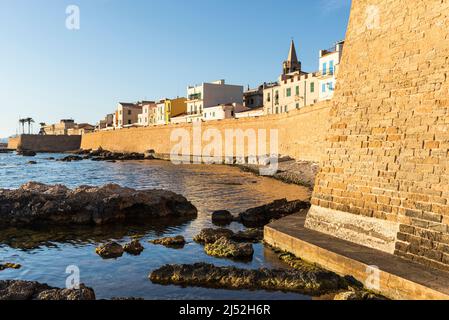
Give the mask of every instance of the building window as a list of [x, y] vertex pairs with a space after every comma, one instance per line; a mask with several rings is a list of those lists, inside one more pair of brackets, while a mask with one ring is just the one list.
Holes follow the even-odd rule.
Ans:
[[287, 88], [286, 91], [286, 95], [287, 97], [291, 97], [291, 88]]
[[235, 113], [234, 111], [231, 111], [231, 116], [234, 117]]
[[284, 109], [285, 111], [283, 112], [287, 112], [287, 106], [285, 106]]
[[332, 76], [334, 73], [334, 62], [333, 60], [329, 62], [329, 72]]
[[296, 109], [299, 109], [299, 103], [296, 103]]
[[132, 111], [130, 110], [128, 110], [128, 115], [131, 115], [132, 113]]
[[280, 113], [279, 112], [279, 107], [276, 107], [276, 114]]
[[328, 84], [329, 88], [330, 91], [334, 91], [334, 84], [331, 82]]
[[326, 91], [326, 84], [323, 83], [322, 86], [322, 92], [325, 93]]
[[271, 102], [271, 93], [268, 93], [267, 96], [267, 102]]
[[296, 94], [298, 97], [300, 93], [300, 89], [299, 86], [296, 86]]
[[325, 74], [327, 73], [327, 63], [323, 63], [322, 68], [322, 73]]
[[131, 120], [128, 120], [128, 124], [130, 125], [131, 124]]
[[279, 93], [277, 90], [275, 93], [275, 103], [276, 105], [279, 104]]
[[315, 84], [313, 81], [310, 85], [310, 92], [313, 93], [315, 92]]

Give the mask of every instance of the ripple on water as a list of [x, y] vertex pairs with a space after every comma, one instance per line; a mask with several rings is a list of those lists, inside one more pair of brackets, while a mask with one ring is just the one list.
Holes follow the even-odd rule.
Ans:
[[[96, 185], [115, 183], [139, 189], [166, 189], [182, 194], [192, 202], [199, 210], [198, 218], [192, 221], [172, 221], [168, 224], [155, 222], [139, 226], [127, 226], [121, 225], [105, 228], [80, 228], [40, 230], [10, 229], [0, 231], [0, 260], [20, 263], [23, 267], [19, 270], [7, 270], [0, 272], [0, 279], [20, 279], [38, 281], [61, 287], [65, 286], [66, 268], [72, 264], [80, 268], [81, 281], [94, 288], [98, 298], [109, 298], [121, 296], [131, 296], [155, 299], [309, 299], [301, 295], [289, 293], [260, 291], [238, 291], [154, 285], [147, 279], [149, 272], [165, 264], [205, 262], [221, 265], [236, 265], [242, 268], [285, 267], [270, 250], [259, 244], [255, 245], [254, 260], [248, 263], [239, 263], [207, 256], [202, 247], [191, 240], [202, 228], [211, 227], [210, 214], [213, 210], [226, 209], [236, 214], [242, 211], [280, 198], [297, 199], [308, 199], [311, 193], [305, 188], [286, 184], [270, 179], [255, 176], [232, 167], [195, 165], [177, 166], [165, 161], [111, 163], [87, 161], [68, 163], [46, 160], [50, 157], [61, 158], [65, 155], [40, 154], [35, 157], [36, 165], [26, 165], [29, 159], [11, 154], [0, 154], [0, 188], [16, 188], [30, 180], [51, 184], [59, 183], [72, 187], [89, 184]], [[103, 260], [95, 254], [95, 246], [111, 239], [124, 243], [137, 234], [146, 250], [138, 257], [126, 255], [116, 260]], [[181, 251], [151, 244], [147, 240], [173, 235], [184, 235], [189, 243]], [[243, 227], [234, 222], [230, 228], [236, 231]]]

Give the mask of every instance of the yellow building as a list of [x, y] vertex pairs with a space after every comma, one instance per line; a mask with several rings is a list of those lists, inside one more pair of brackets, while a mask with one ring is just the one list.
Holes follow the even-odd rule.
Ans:
[[171, 120], [171, 118], [179, 116], [186, 113], [187, 111], [187, 102], [186, 104], [187, 99], [183, 97], [182, 98], [170, 99], [166, 99], [165, 102], [165, 124], [169, 124]]

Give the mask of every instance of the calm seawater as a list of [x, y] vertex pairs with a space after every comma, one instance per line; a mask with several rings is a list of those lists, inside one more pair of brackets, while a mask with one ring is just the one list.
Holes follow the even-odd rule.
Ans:
[[[216, 259], [205, 254], [202, 246], [193, 242], [192, 238], [204, 228], [212, 226], [210, 215], [213, 210], [226, 209], [236, 214], [246, 209], [267, 203], [278, 198], [307, 199], [311, 194], [306, 188], [282, 183], [272, 179], [255, 176], [232, 167], [199, 165], [176, 166], [164, 161], [119, 162], [113, 163], [87, 161], [67, 163], [45, 160], [50, 157], [60, 158], [66, 155], [40, 154], [34, 158], [21, 157], [14, 154], [0, 154], [0, 188], [16, 188], [30, 180], [51, 184], [62, 184], [72, 187], [83, 185], [99, 185], [114, 183], [138, 189], [166, 189], [182, 194], [199, 209], [198, 219], [187, 221], [173, 221], [170, 225], [154, 222], [139, 226], [124, 226], [38, 230], [10, 229], [0, 231], [0, 262], [21, 263], [23, 269], [0, 271], [0, 279], [19, 279], [37, 281], [59, 287], [65, 287], [67, 265], [77, 265], [80, 270], [81, 281], [94, 289], [98, 299], [108, 299], [114, 297], [137, 297], [151, 299], [310, 299], [298, 294], [262, 291], [239, 291], [155, 285], [148, 280], [149, 273], [165, 264], [189, 264], [197, 262], [206, 262], [222, 266], [233, 265], [243, 268], [287, 268], [270, 249], [266, 249], [262, 244], [255, 244], [255, 254], [251, 263], [240, 263], [224, 259]], [[117, 260], [104, 260], [95, 254], [95, 247], [111, 239], [123, 243], [130, 241], [132, 236], [139, 236], [146, 250], [139, 256], [125, 255]], [[174, 235], [184, 235], [189, 243], [182, 249], [171, 249], [150, 244], [147, 240]], [[234, 223], [230, 228], [236, 231], [242, 229], [241, 225]], [[38, 161], [36, 165], [27, 164], [29, 160]]]

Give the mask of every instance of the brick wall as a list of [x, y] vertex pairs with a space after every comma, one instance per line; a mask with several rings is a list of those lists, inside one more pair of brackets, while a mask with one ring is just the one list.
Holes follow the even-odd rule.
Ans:
[[449, 157], [449, 1], [443, 0], [368, 0], [355, 0], [353, 4], [344, 52], [334, 102], [331, 113], [331, 129], [327, 138], [327, 151], [317, 180], [313, 198], [314, 208], [322, 208], [390, 222], [399, 226], [399, 232], [395, 241], [395, 254], [432, 266], [449, 270]]
[[[286, 114], [255, 118], [232, 119], [219, 121], [203, 122], [202, 127], [203, 134], [207, 129], [217, 129], [224, 138], [227, 129], [240, 129], [244, 131], [248, 129], [266, 129], [268, 138], [270, 129], [277, 129], [279, 134], [279, 154], [289, 155], [297, 159], [319, 162], [323, 154], [326, 134], [329, 128], [329, 119], [330, 103], [324, 102], [315, 105], [292, 111]], [[104, 131], [83, 135], [81, 147], [85, 149], [96, 149], [100, 147], [107, 150], [121, 152], [144, 152], [152, 149], [161, 154], [169, 154], [175, 143], [170, 142], [170, 136], [175, 129], [186, 129], [191, 137], [193, 137], [191, 124], [174, 125], [140, 128], [124, 129], [112, 131]], [[248, 143], [245, 139], [245, 155], [248, 156]], [[267, 139], [267, 150], [270, 150], [269, 139]], [[223, 154], [225, 154], [225, 147], [223, 142]], [[234, 144], [234, 155], [235, 151], [236, 140]], [[207, 141], [203, 143], [203, 148], [207, 143]]]
[[77, 150], [80, 148], [81, 140], [81, 136], [77, 136], [73, 135], [72, 136], [64, 135], [21, 135], [18, 137], [9, 139], [8, 144], [8, 149], [17, 149], [21, 148], [25, 150], [31, 150], [37, 152], [63, 152]]

